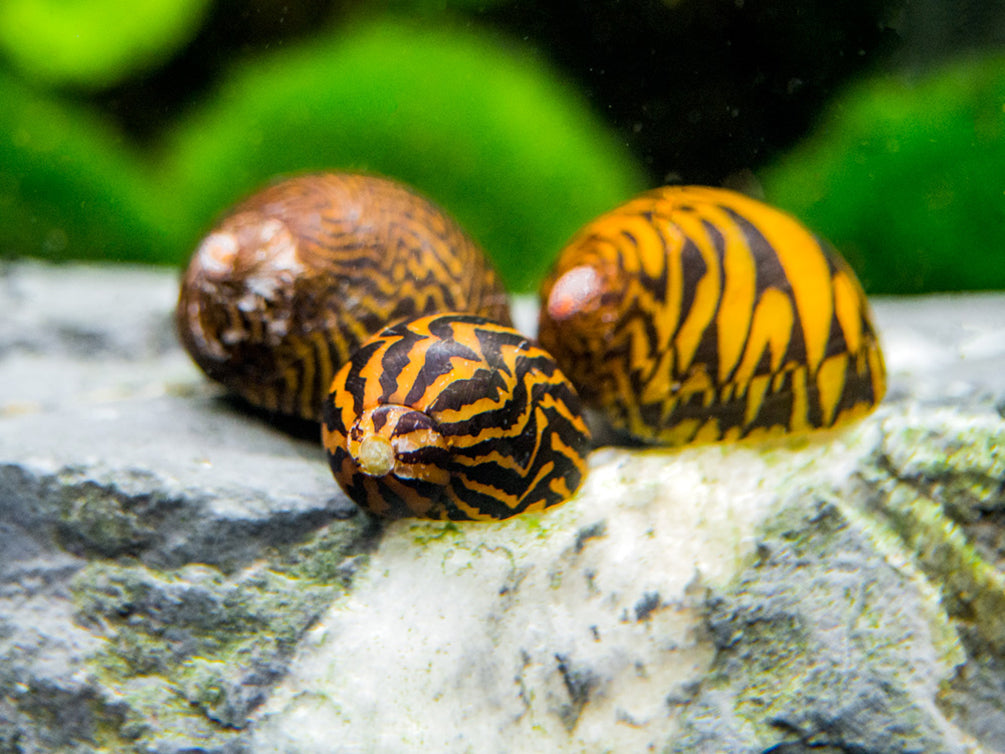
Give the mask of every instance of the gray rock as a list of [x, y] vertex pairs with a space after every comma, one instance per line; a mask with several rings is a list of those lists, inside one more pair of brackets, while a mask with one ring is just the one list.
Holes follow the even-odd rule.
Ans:
[[0, 751], [88, 751], [125, 745], [152, 752], [243, 751], [248, 718], [284, 671], [301, 634], [348, 584], [376, 529], [333, 484], [316, 441], [294, 438], [237, 409], [200, 377], [174, 342], [169, 314], [175, 293], [173, 275], [143, 270], [20, 266], [5, 271], [0, 301], [0, 517], [0, 689]]
[[[829, 746], [838, 751], [902, 752], [967, 751], [960, 737], [933, 707], [941, 680], [947, 677], [945, 638], [933, 634], [946, 627], [934, 617], [925, 591], [880, 554], [865, 532], [841, 515], [840, 504], [809, 500], [799, 513], [786, 510], [758, 542], [757, 559], [729, 589], [709, 597], [707, 623], [717, 650], [716, 658], [683, 716], [683, 732], [669, 750], [683, 752], [721, 749], [724, 739], [732, 752], [760, 752], [772, 747]], [[743, 715], [723, 718], [719, 712], [724, 699]]]
[[[876, 308], [891, 373], [890, 397], [876, 414], [846, 431], [761, 445], [714, 446], [680, 451], [605, 449], [595, 452], [583, 494], [555, 511], [492, 525], [372, 521], [336, 490], [315, 438], [277, 429], [206, 382], [175, 344], [170, 323], [176, 276], [152, 270], [13, 265], [0, 281], [0, 751], [285, 752], [432, 751], [1005, 752], [1005, 584], [1003, 580], [1005, 448], [1005, 295], [965, 296], [878, 302]], [[523, 302], [517, 320], [532, 328], [532, 303]]]

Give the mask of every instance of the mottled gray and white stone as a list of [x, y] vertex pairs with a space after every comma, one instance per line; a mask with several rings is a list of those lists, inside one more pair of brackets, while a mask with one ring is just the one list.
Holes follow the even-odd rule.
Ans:
[[[1005, 296], [994, 294], [877, 301], [875, 309], [890, 371], [890, 396], [877, 413], [845, 431], [772, 443], [669, 450], [599, 449], [581, 495], [554, 511], [495, 524], [379, 523], [358, 512], [333, 483], [316, 439], [278, 430], [207, 383], [175, 344], [170, 321], [177, 280], [169, 271], [18, 264], [0, 273], [0, 752], [526, 752], [635, 751], [680, 752], [1005, 752], [1005, 329]], [[533, 303], [520, 302], [516, 321], [532, 328]]]

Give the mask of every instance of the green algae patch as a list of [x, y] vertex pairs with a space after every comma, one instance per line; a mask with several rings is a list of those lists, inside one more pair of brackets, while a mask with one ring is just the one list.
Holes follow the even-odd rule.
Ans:
[[[60, 688], [55, 684], [37, 684], [18, 689], [12, 694], [5, 694], [6, 700], [15, 700], [20, 711], [46, 732], [40, 738], [47, 751], [56, 751], [74, 754], [93, 751], [95, 747], [103, 747], [111, 744], [111, 750], [117, 750], [111, 732], [128, 725], [128, 708], [118, 700], [107, 698], [96, 692], [81, 696]], [[5, 726], [0, 726], [0, 752], [18, 754], [24, 751], [36, 751], [39, 749], [25, 749], [15, 735], [7, 739]]]
[[[755, 560], [728, 590], [715, 592], [708, 598], [708, 630], [717, 650], [715, 663], [683, 716], [682, 735], [665, 749], [669, 752], [691, 751], [709, 741], [735, 743], [737, 751], [756, 751], [785, 744], [816, 743], [856, 750], [883, 736], [905, 750], [942, 750], [943, 734], [927, 714], [939, 680], [948, 677], [959, 656], [958, 646], [943, 643], [946, 633], [938, 603], [916, 570], [898, 568], [875, 542], [876, 533], [861, 518], [845, 516], [841, 502], [829, 501], [823, 489], [786, 508], [766, 523]], [[724, 717], [718, 699], [733, 699], [731, 711]], [[930, 652], [933, 636], [945, 651], [934, 657]], [[828, 731], [826, 740], [814, 731]]]
[[[761, 526], [755, 558], [730, 586], [713, 589], [706, 603], [708, 635], [716, 648], [715, 662], [693, 696], [682, 703], [681, 735], [666, 747], [666, 752], [685, 752], [712, 745], [718, 750], [756, 752], [776, 747], [829, 745], [842, 750], [865, 750], [871, 741], [888, 741], [891, 751], [949, 751], [994, 740], [1005, 727], [1005, 711], [994, 681], [1005, 665], [1005, 579], [1000, 569], [1002, 549], [980, 539], [983, 532], [1001, 525], [1004, 429], [996, 414], [930, 410], [922, 414], [911, 411], [878, 417], [874, 442], [864, 433], [853, 477], [835, 488], [816, 482], [792, 495], [790, 503]], [[933, 707], [946, 716], [932, 718]]]
[[968, 540], [962, 528], [946, 516], [941, 505], [919, 494], [910, 486], [901, 484], [896, 486], [884, 500], [878, 513], [897, 534], [913, 554], [915, 561], [941, 593], [944, 607], [949, 615], [972, 628], [971, 635], [976, 635], [997, 657], [1005, 659], [1005, 576], [985, 560]]
[[271, 570], [294, 580], [300, 580], [310, 584], [348, 589], [356, 573], [365, 567], [368, 562], [368, 550], [378, 542], [381, 530], [376, 520], [371, 519], [360, 532], [357, 528], [333, 525], [322, 528], [304, 542], [274, 548], [269, 559]]
[[[891, 418], [884, 422], [886, 433], [881, 461], [892, 475], [914, 487], [919, 493], [939, 503], [951, 519], [962, 526], [970, 539], [979, 539], [980, 524], [985, 519], [999, 517], [1005, 510], [1005, 425], [997, 415], [974, 417], [946, 411], [934, 415], [923, 427], [907, 418]], [[994, 561], [1001, 561], [1003, 552], [988, 550], [984, 555]]]
[[546, 511], [526, 513], [497, 521], [418, 521], [414, 519], [391, 525], [406, 528], [415, 546], [425, 548], [443, 543], [455, 543], [460, 546], [474, 546], [483, 539], [480, 535], [490, 533], [488, 539], [505, 538], [512, 536], [513, 540], [522, 542], [526, 546], [533, 547], [533, 542], [543, 540], [563, 531], [565, 521], [560, 512], [567, 506], [574, 504], [574, 496], [565, 502]]
[[62, 498], [62, 506], [58, 529], [61, 543], [68, 551], [108, 557], [137, 554], [154, 539], [157, 533], [149, 521], [135, 511], [137, 501], [123, 495], [117, 495], [97, 483], [83, 483], [68, 487]]
[[127, 744], [153, 746], [159, 741], [222, 746], [247, 728], [249, 717], [284, 673], [296, 646], [310, 626], [351, 584], [353, 574], [366, 560], [358, 551], [358, 541], [331, 526], [319, 531], [302, 544], [275, 550], [272, 558], [230, 573], [208, 565], [190, 564], [169, 571], [158, 570], [132, 559], [90, 561], [73, 579], [72, 588], [78, 622], [104, 637], [107, 645], [89, 660], [89, 671], [98, 678], [105, 697], [118, 700], [117, 716], [106, 720], [101, 745], [111, 751]]
[[984, 536], [989, 531], [998, 531], [1005, 502], [1001, 478], [1005, 477], [1005, 429], [997, 416], [970, 416], [946, 412], [919, 428], [908, 419], [887, 419], [882, 447], [876, 462], [881, 471], [892, 476], [884, 495], [875, 500], [871, 511], [901, 538], [919, 566], [940, 591], [948, 614], [973, 630], [967, 632], [997, 657], [1005, 660], [1005, 576], [1000, 569], [1003, 555], [1000, 541]]

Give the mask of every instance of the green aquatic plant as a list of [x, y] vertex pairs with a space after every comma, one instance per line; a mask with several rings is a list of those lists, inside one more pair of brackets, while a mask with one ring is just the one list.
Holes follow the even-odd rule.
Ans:
[[30, 88], [0, 71], [0, 256], [35, 256], [50, 259], [94, 259], [162, 262], [174, 252], [170, 238], [169, 210], [153, 190], [141, 153], [128, 145], [121, 134], [85, 108], [68, 104]]
[[441, 16], [445, 12], [481, 12], [510, 4], [513, 0], [384, 0], [382, 6], [387, 9], [419, 15], [426, 14], [433, 16]]
[[588, 106], [530, 50], [484, 32], [381, 21], [240, 67], [221, 86], [216, 96], [179, 123], [169, 142], [172, 183], [190, 207], [192, 241], [218, 212], [274, 175], [333, 168], [370, 171], [406, 181], [441, 204], [487, 249], [510, 288], [526, 289], [534, 285], [564, 241], [585, 221], [628, 197], [644, 185], [643, 171]]
[[936, 290], [992, 289], [1005, 287], [1005, 186], [1002, 182], [1005, 158], [1005, 58], [998, 56], [954, 63], [915, 80], [902, 75], [886, 75], [860, 83], [839, 97], [811, 137], [778, 163], [760, 174], [767, 199], [793, 212], [840, 249], [856, 269], [866, 288], [873, 293], [911, 293]]
[[210, 6], [210, 0], [5, 0], [0, 5], [0, 50], [27, 76], [47, 83], [102, 87], [117, 83], [131, 74], [160, 62], [194, 35]]
[[370, 171], [406, 181], [441, 204], [487, 248], [508, 285], [519, 290], [532, 287], [564, 241], [585, 221], [644, 187], [641, 168], [589, 107], [530, 50], [487, 32], [385, 21], [342, 29], [304, 44], [248, 61], [231, 72], [205, 100], [194, 104], [184, 118], [169, 126], [154, 155], [138, 149], [92, 113], [39, 93], [10, 78], [0, 78], [0, 210], [0, 255], [30, 255], [61, 259], [98, 258], [181, 264], [214, 218], [246, 194], [276, 177], [312, 170], [343, 169]]

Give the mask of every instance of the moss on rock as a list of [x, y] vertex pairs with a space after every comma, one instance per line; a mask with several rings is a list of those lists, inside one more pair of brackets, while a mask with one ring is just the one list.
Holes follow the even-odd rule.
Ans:
[[[819, 489], [781, 511], [766, 524], [755, 560], [728, 591], [715, 593], [708, 601], [708, 625], [717, 648], [716, 662], [683, 717], [683, 733], [666, 751], [692, 751], [710, 742], [735, 741], [737, 752], [758, 752], [771, 747], [831, 744], [839, 750], [867, 750], [886, 733], [891, 750], [945, 751], [945, 735], [927, 710], [940, 678], [947, 677], [960, 654], [949, 646], [941, 656], [930, 651], [944, 631], [937, 606], [923, 586], [920, 573], [896, 569], [875, 546], [873, 532], [843, 513], [841, 504], [823, 498]], [[723, 721], [721, 702], [730, 698], [730, 711]]]
[[359, 552], [359, 542], [337, 525], [322, 528], [304, 542], [273, 551], [273, 556], [230, 574], [208, 565], [191, 564], [163, 572], [130, 558], [117, 561], [91, 560], [71, 582], [79, 621], [105, 637], [106, 646], [89, 660], [89, 668], [98, 678], [105, 697], [119, 699], [118, 716], [103, 726], [106, 749], [169, 738], [176, 743], [179, 737], [217, 745], [240, 736], [254, 710], [283, 673], [297, 643], [319, 614], [351, 584], [352, 575], [366, 559]]

